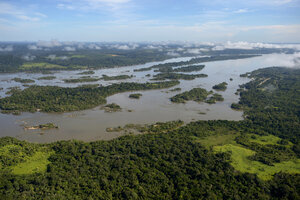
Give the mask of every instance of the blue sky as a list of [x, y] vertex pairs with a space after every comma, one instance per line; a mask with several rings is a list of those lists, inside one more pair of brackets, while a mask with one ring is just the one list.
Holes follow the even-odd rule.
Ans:
[[224, 42], [228, 41], [267, 42], [283, 43], [288, 42], [300, 42], [300, 0], [183, 0], [75, 0], [0, 0], [0, 41], [31, 41], [56, 39], [66, 41], [170, 41]]

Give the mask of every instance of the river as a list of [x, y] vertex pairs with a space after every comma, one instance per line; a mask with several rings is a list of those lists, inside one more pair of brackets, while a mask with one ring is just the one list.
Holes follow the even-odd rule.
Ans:
[[[109, 127], [123, 126], [130, 123], [137, 124], [146, 124], [158, 122], [162, 122], [180, 119], [187, 123], [196, 120], [210, 120], [214, 119], [235, 120], [242, 120], [243, 112], [232, 110], [230, 107], [231, 103], [238, 102], [239, 96], [234, 94], [241, 84], [248, 82], [250, 79], [241, 77], [238, 75], [260, 68], [283, 65], [288, 62], [292, 62], [293, 56], [282, 54], [270, 54], [262, 56], [244, 59], [232, 60], [209, 62], [205, 63], [205, 68], [198, 73], [204, 73], [209, 76], [205, 78], [199, 78], [188, 81], [180, 80], [180, 85], [175, 86], [183, 89], [177, 92], [169, 92], [171, 88], [158, 90], [140, 91], [143, 95], [139, 100], [127, 98], [133, 92], [130, 92], [116, 94], [107, 98], [108, 103], [116, 103], [122, 107], [122, 112], [107, 113], [97, 107], [92, 109], [82, 111], [59, 114], [38, 113], [23, 113], [18, 116], [7, 114], [0, 114], [0, 137], [7, 136], [17, 137], [18, 139], [41, 143], [46, 143], [61, 140], [68, 140], [73, 139], [86, 141], [103, 140], [108, 140], [122, 135], [121, 133], [107, 132], [104, 130]], [[170, 102], [169, 98], [177, 94], [191, 89], [197, 87], [201, 87], [211, 91], [213, 85], [223, 82], [224, 81], [228, 83], [227, 90], [223, 92], [217, 92], [223, 95], [225, 100], [212, 105], [190, 101], [185, 104], [175, 104]], [[82, 76], [77, 74], [81, 71], [60, 71], [53, 74], [58, 79], [50, 80], [36, 80], [42, 76], [47, 76], [40, 74], [23, 73], [7, 74], [0, 74], [0, 82], [3, 89], [0, 94], [3, 98], [9, 87], [19, 86], [23, 89], [22, 84], [10, 80], [16, 77], [34, 79], [36, 85], [56, 85], [64, 87], [75, 87], [83, 83], [73, 84], [64, 83], [62, 79], [74, 78]], [[131, 79], [123, 81], [132, 82], [146, 82], [150, 79], [144, 75], [149, 74], [155, 74], [154, 70], [141, 72], [133, 72], [134, 69], [148, 67], [160, 63], [189, 60], [191, 58], [177, 58], [159, 62], [155, 62], [132, 66], [116, 68], [95, 70], [95, 74], [91, 75], [100, 77], [104, 74], [111, 76], [123, 74], [132, 75], [136, 76]], [[24, 130], [23, 125], [29, 126], [48, 123], [55, 123], [60, 129], [42, 131], [40, 130]], [[104, 85], [120, 82], [121, 81], [105, 81], [101, 80], [96, 83]]]

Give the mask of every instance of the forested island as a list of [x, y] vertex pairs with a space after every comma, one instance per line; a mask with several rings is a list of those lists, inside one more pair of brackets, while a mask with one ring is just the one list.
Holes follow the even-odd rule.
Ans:
[[133, 75], [129, 76], [130, 75], [124, 75], [112, 76], [102, 75], [102, 79], [106, 81], [115, 80], [120, 80], [129, 79], [133, 77]]
[[34, 83], [35, 81], [31, 79], [25, 79], [19, 78], [15, 78], [11, 80], [13, 80], [13, 81], [21, 83]]
[[209, 104], [214, 104], [218, 101], [224, 101], [224, 99], [222, 95], [215, 93], [209, 97], [205, 102]]
[[189, 91], [184, 92], [176, 95], [170, 98], [171, 101], [175, 103], [185, 103], [187, 101], [194, 100], [192, 101], [200, 102], [204, 101], [208, 96], [208, 95], [212, 94], [212, 91], [208, 91], [202, 88], [194, 88]]
[[84, 71], [77, 74], [79, 75], [90, 75], [95, 74], [95, 72], [90, 70], [88, 71]]
[[143, 95], [140, 93], [133, 93], [135, 94], [131, 94], [130, 93], [129, 98], [136, 99], [141, 99], [139, 98]]
[[170, 66], [168, 67], [162, 67], [157, 70], [153, 70], [155, 71], [162, 72], [187, 72], [200, 71], [206, 66], [204, 65], [189, 65], [191, 66], [181, 67], [173, 69], [174, 68]]
[[[299, 95], [300, 70], [284, 68], [267, 68], [251, 72], [252, 81], [240, 87], [247, 89], [240, 92], [241, 97], [239, 103], [245, 113], [245, 119], [240, 121], [213, 120], [192, 122], [185, 125], [179, 122], [168, 122], [144, 126], [128, 125], [126, 127], [147, 130], [143, 135], [129, 135], [108, 141], [81, 142], [77, 141], [61, 141], [48, 144], [38, 144], [22, 141], [9, 137], [0, 138], [0, 199], [250, 199], [299, 199], [300, 177], [299, 163], [300, 151]], [[32, 90], [37, 93], [26, 93], [33, 89], [28, 88], [21, 92], [4, 99], [8, 102], [13, 100], [15, 96], [26, 98], [20, 94], [28, 94], [34, 96], [43, 91]], [[129, 86], [120, 84], [94, 89], [106, 91], [110, 86], [115, 92], [122, 89], [126, 92]], [[74, 88], [69, 94], [82, 92], [80, 88]], [[141, 87], [148, 88], [153, 86], [136, 84], [136, 88]], [[51, 92], [56, 91], [67, 92], [62, 88], [56, 88]], [[203, 90], [199, 90], [204, 97], [208, 92]], [[90, 91], [94, 90], [86, 86], [85, 90]], [[171, 85], [176, 82], [162, 82]]]
[[100, 78], [93, 77], [89, 76], [82, 76], [82, 77], [71, 79], [64, 79], [63, 81], [66, 83], [76, 83], [91, 82], [95, 82], [100, 80]]
[[46, 124], [42, 124], [34, 126], [25, 126], [24, 129], [27, 130], [32, 130], [36, 129], [45, 130], [54, 129], [58, 129], [58, 126], [52, 123], [48, 123]]
[[42, 76], [44, 77], [39, 77], [38, 80], [53, 80], [57, 78], [54, 76]]
[[[194, 88], [190, 90], [182, 93], [180, 93], [170, 98], [171, 101], [175, 103], [186, 103], [184, 102], [189, 101], [204, 102], [210, 104], [214, 104], [218, 101], [224, 101], [224, 98], [219, 94], [211, 92], [213, 91], [208, 91], [202, 88]], [[177, 89], [174, 91], [178, 91], [178, 89], [174, 88]]]
[[106, 99], [105, 98], [111, 95], [122, 92], [144, 90], [159, 89], [172, 87], [179, 84], [179, 81], [164, 81], [166, 82], [144, 83], [126, 83], [114, 84], [107, 86], [102, 86], [98, 87], [93, 85], [87, 86], [81, 86], [73, 88], [66, 88], [55, 86], [31, 86], [23, 90], [18, 90], [12, 91], [12, 95], [4, 98], [0, 98], [0, 108], [3, 113], [16, 113], [28, 111], [31, 112], [35, 112], [38, 110], [42, 112], [64, 112], [88, 109], [106, 103]]
[[186, 80], [194, 80], [196, 78], [204, 78], [208, 76], [207, 74], [191, 74], [175, 73], [171, 73], [167, 72], [165, 73], [159, 73], [153, 76], [154, 77], [150, 80], [164, 80], [168, 79], [173, 80], [181, 80], [179, 79]]
[[212, 88], [219, 91], [225, 91], [227, 89], [227, 85], [229, 85], [225, 82], [222, 82], [222, 83], [214, 85]]
[[102, 107], [101, 109], [104, 109], [106, 113], [107, 112], [117, 112], [122, 111], [122, 109], [119, 105], [115, 103], [110, 103], [112, 104], [108, 104]]

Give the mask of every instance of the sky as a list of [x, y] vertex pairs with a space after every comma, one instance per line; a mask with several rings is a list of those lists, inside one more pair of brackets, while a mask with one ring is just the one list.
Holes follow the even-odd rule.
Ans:
[[181, 41], [214, 42], [238, 41], [276, 43], [300, 43], [300, 0], [75, 0], [0, 0], [0, 41], [30, 41], [49, 40], [95, 42], [110, 42], [114, 41], [125, 42], [136, 42]]

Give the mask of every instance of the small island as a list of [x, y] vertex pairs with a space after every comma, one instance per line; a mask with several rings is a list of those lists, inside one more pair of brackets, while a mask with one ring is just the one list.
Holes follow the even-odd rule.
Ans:
[[39, 77], [38, 80], [53, 80], [57, 78], [54, 76], [45, 76], [43, 77]]
[[140, 93], [133, 93], [135, 94], [131, 94], [130, 93], [129, 98], [136, 99], [141, 99], [139, 98], [143, 95]]
[[44, 124], [33, 126], [25, 126], [24, 129], [27, 130], [34, 130], [38, 129], [42, 130], [57, 129], [58, 129], [58, 126], [52, 123], [46, 123], [48, 124]]
[[213, 89], [221, 91], [225, 91], [227, 89], [227, 85], [229, 85], [225, 82], [222, 82], [222, 83], [215, 85], [212, 87]]
[[77, 74], [79, 75], [90, 75], [95, 74], [95, 72], [90, 70], [91, 71], [84, 71]]
[[100, 78], [96, 78], [88, 76], [82, 76], [82, 77], [75, 79], [64, 79], [63, 81], [66, 83], [74, 83], [89, 82], [95, 82], [100, 80]]
[[218, 101], [224, 101], [224, 97], [223, 99], [222, 95], [215, 93], [210, 97], [205, 101], [205, 102], [209, 104], [214, 104]]
[[34, 83], [35, 81], [31, 79], [23, 79], [19, 78], [15, 78], [11, 80], [13, 80], [13, 81], [21, 83]]
[[171, 101], [175, 103], [185, 103], [186, 101], [190, 101], [190, 100], [198, 102], [202, 102], [206, 100], [207, 96], [213, 93], [212, 91], [208, 91], [202, 88], [193, 88], [192, 90], [181, 93], [174, 96], [170, 98]]
[[124, 75], [112, 76], [102, 75], [102, 79], [105, 81], [116, 80], [120, 80], [129, 79], [133, 77], [133, 75], [129, 76], [130, 75]]
[[108, 104], [106, 105], [101, 107], [101, 109], [105, 110], [105, 112], [110, 112], [108, 113], [114, 112], [118, 112], [122, 110], [122, 109], [119, 105], [115, 103], [110, 103], [112, 104]]
[[168, 91], [172, 92], [181, 91], [181, 88], [175, 88]]
[[154, 78], [150, 80], [164, 80], [168, 79], [173, 80], [181, 80], [179, 79], [186, 80], [194, 80], [196, 78], [203, 78], [209, 76], [205, 74], [190, 74], [174, 73], [161, 73], [157, 74], [153, 76]]

